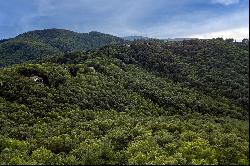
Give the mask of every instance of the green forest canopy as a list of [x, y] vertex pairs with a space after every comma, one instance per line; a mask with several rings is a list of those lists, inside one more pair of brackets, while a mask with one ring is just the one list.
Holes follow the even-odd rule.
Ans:
[[249, 161], [249, 129], [248, 114], [249, 84], [248, 80], [249, 68], [249, 53], [245, 46], [223, 40], [213, 39], [211, 40], [194, 40], [179, 42], [165, 42], [158, 40], [142, 40], [105, 46], [99, 49], [86, 51], [77, 51], [53, 55], [31, 63], [11, 65], [0, 69], [0, 164], [165, 164], [170, 165], [177, 164], [188, 165], [198, 164], [247, 165]]

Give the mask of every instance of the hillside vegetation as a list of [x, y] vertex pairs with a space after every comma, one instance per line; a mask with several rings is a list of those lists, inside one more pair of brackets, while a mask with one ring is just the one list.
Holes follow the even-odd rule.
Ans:
[[0, 67], [29, 61], [33, 60], [37, 61], [37, 60], [57, 54], [59, 55], [67, 52], [81, 50], [88, 50], [92, 49], [99, 48], [106, 45], [123, 42], [123, 39], [110, 35], [92, 31], [88, 33], [77, 33], [72, 31], [60, 29], [48, 29], [44, 30], [38, 30], [27, 32], [16, 37], [8, 40], [2, 40], [0, 43]]
[[[84, 51], [75, 51], [47, 57], [33, 63], [19, 64], [0, 68], [0, 164], [93, 164], [142, 164], [191, 165], [197, 164], [244, 165], [249, 164], [249, 121], [248, 114], [249, 84], [248, 80], [249, 68], [249, 51], [241, 46], [221, 40], [214, 39], [212, 40], [193, 40], [181, 42], [165, 42], [158, 40], [142, 40], [106, 46], [99, 49]], [[60, 52], [62, 48], [57, 47]]]

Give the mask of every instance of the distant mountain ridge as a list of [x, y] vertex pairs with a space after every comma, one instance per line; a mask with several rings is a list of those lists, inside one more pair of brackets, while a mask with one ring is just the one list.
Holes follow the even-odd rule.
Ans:
[[125, 40], [131, 41], [138, 40], [145, 40], [150, 39], [148, 37], [140, 36], [127, 36], [122, 38]]
[[0, 68], [7, 65], [25, 62], [31, 60], [39, 59], [45, 56], [49, 56], [53, 54], [61, 54], [65, 52], [76, 51], [81, 51], [99, 48], [103, 46], [116, 43], [120, 43], [124, 41], [122, 38], [116, 37], [111, 35], [98, 32], [94, 31], [87, 33], [79, 33], [67, 30], [61, 29], [46, 29], [42, 30], [37, 30], [31, 31], [21, 34], [14, 38], [1, 40], [0, 45]]
[[194, 40], [199, 38], [169, 38], [167, 39], [162, 39], [165, 41], [177, 41], [190, 40]]
[[[123, 39], [128, 41], [143, 40], [147, 40], [152, 39], [144, 36], [140, 36], [134, 35], [136, 36], [128, 36], [122, 37]], [[169, 41], [177, 41], [190, 40], [194, 40], [199, 38], [168, 38], [166, 39], [160, 39], [158, 40]]]

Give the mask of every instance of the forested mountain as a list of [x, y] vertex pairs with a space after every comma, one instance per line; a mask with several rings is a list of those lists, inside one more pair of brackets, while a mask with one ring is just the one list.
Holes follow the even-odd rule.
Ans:
[[92, 31], [88, 33], [77, 33], [72, 31], [61, 29], [47, 29], [43, 30], [36, 30], [21, 34], [16, 37], [9, 40], [0, 40], [0, 68], [7, 65], [25, 62], [27, 61], [40, 59], [49, 56], [56, 54], [60, 55], [66, 52], [73, 51], [82, 50], [88, 50], [102, 47], [103, 46], [116, 43], [122, 43], [123, 39], [110, 35]]
[[107, 54], [122, 60], [126, 63], [136, 64], [143, 68], [156, 72], [159, 75], [180, 83], [184, 86], [201, 91], [214, 97], [226, 97], [248, 110], [248, 103], [249, 94], [248, 90], [249, 86], [248, 78], [249, 70], [249, 52], [235, 45], [221, 40], [214, 39], [212, 40], [189, 40], [181, 42], [172, 42], [166, 43], [159, 41], [140, 41], [132, 43], [128, 45], [122, 45], [111, 47], [112, 51], [108, 51], [110, 47], [100, 49], [102, 53], [103, 49]]
[[[57, 46], [53, 42], [49, 45], [55, 50], [54, 55], [32, 63], [20, 64], [0, 68], [0, 164], [144, 164], [191, 165], [196, 164], [247, 165], [249, 161], [249, 120], [248, 116], [249, 108], [249, 82], [248, 78], [249, 70], [249, 52], [246, 45], [233, 43], [218, 39], [206, 40], [194, 40], [179, 42], [167, 42], [151, 39], [108, 45], [98, 49], [85, 51], [76, 51], [58, 54], [65, 47]], [[28, 34], [40, 40], [52, 41], [53, 35], [46, 37], [41, 34], [36, 37], [31, 32], [17, 37], [21, 40], [29, 40]], [[73, 46], [76, 50], [79, 46]]]

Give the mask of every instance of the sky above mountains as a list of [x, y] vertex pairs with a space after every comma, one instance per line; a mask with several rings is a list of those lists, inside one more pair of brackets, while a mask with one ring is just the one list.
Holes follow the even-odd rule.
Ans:
[[86, 0], [0, 0], [1, 9], [0, 12], [0, 39], [14, 37], [19, 34], [25, 32], [38, 29], [61, 28], [81, 32], [97, 31], [112, 34], [118, 36], [140, 35], [148, 37], [163, 38], [195, 37], [200, 38], [211, 38], [215, 37], [232, 38], [240, 40], [249, 36], [249, 0], [180, 0], [176, 1], [172, 0]]

